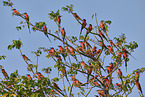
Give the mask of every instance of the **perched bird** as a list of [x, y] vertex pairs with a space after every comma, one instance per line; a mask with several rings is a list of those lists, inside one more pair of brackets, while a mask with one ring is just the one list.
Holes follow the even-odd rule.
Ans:
[[97, 53], [95, 52], [97, 51], [95, 45], [92, 49], [93, 54]]
[[108, 41], [104, 34], [99, 30], [99, 34], [102, 38], [106, 38], [104, 39]]
[[63, 40], [63, 43], [66, 35], [65, 29], [63, 28], [62, 28], [62, 32], [61, 32]]
[[117, 85], [120, 89], [122, 86], [122, 84], [116, 83], [116, 87]]
[[127, 58], [128, 56], [126, 52], [125, 51], [123, 57], [125, 61], [126, 72], [127, 70], [127, 63], [128, 59]]
[[2, 69], [2, 72], [4, 76], [8, 81], [9, 77], [6, 71], [4, 70], [6, 69]]
[[12, 9], [15, 15], [20, 16], [21, 15], [16, 9]]
[[89, 80], [89, 76], [92, 72], [93, 66], [92, 67], [91, 63], [89, 63], [89, 66], [87, 70], [87, 75], [88, 73], [87, 79], [87, 83]]
[[103, 90], [97, 90], [98, 94], [103, 97], [105, 97], [105, 94]]
[[100, 28], [103, 29], [104, 27], [104, 25], [102, 21], [100, 23]]
[[80, 34], [81, 36], [82, 31], [86, 26], [87, 25], [86, 20], [87, 19], [83, 19], [83, 21], [81, 25], [81, 29]]
[[119, 68], [118, 70], [118, 74], [122, 82], [123, 82], [122, 77], [122, 72]]
[[85, 46], [86, 44], [87, 49], [91, 49], [93, 47], [86, 41], [84, 41]]
[[96, 52], [96, 54], [99, 54], [101, 51], [101, 49], [98, 49]]
[[76, 76], [71, 75], [71, 77], [72, 81], [78, 80], [74, 77]]
[[28, 26], [29, 32], [30, 34], [31, 32], [30, 33], [29, 21], [29, 17], [27, 13], [24, 13], [24, 16], [26, 20]]
[[30, 74], [27, 74], [27, 76], [28, 80], [32, 80], [32, 76], [31, 78]]
[[52, 46], [51, 48], [51, 51], [54, 55], [55, 51], [55, 50]]
[[62, 93], [62, 91], [56, 83], [53, 83], [53, 87], [61, 91]]
[[109, 67], [111, 66], [107, 66], [107, 70], [108, 74], [113, 70]]
[[37, 72], [37, 76], [38, 80], [40, 80], [45, 77], [39, 72]]
[[84, 50], [85, 49], [85, 45], [81, 40], [80, 42], [81, 46]]
[[23, 54], [22, 56], [25, 61], [29, 61], [32, 62], [28, 57]]
[[47, 34], [47, 28], [45, 24], [43, 27], [44, 34], [46, 35], [50, 42], [51, 42], [51, 41], [48, 35]]
[[79, 87], [83, 84], [77, 79], [73, 81], [74, 86], [77, 87]]
[[90, 23], [89, 26], [87, 29], [86, 34], [84, 40], [85, 41], [87, 36], [92, 30], [92, 25]]
[[73, 13], [73, 15], [76, 19], [77, 20], [81, 20], [82, 22], [82, 19], [75, 13]]
[[82, 63], [82, 67], [85, 69], [89, 68], [88, 67], [88, 66], [84, 61], [80, 62]]
[[114, 67], [113, 68], [113, 63], [110, 63], [110, 68], [113, 69]]
[[139, 81], [139, 72], [136, 72], [135, 75], [136, 81]]
[[64, 48], [61, 46], [59, 46], [59, 49], [60, 53], [64, 53]]
[[143, 93], [141, 87], [141, 86], [139, 82], [140, 81], [135, 81], [136, 86], [137, 88], [141, 93], [142, 94]]
[[114, 54], [114, 52], [113, 48], [110, 47], [112, 46], [108, 46], [108, 49], [110, 53]]

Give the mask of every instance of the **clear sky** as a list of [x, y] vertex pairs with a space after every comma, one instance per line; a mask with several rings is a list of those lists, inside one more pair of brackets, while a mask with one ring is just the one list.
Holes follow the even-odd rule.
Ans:
[[[130, 60], [128, 64], [128, 74], [132, 73], [133, 70], [138, 68], [145, 67], [145, 56], [144, 58], [145, 52], [144, 50], [145, 46], [145, 10], [145, 0], [34, 0], [12, 0], [14, 4], [14, 8], [23, 13], [23, 12], [27, 12], [30, 16], [30, 20], [32, 23], [41, 21], [45, 21], [47, 24], [48, 29], [52, 29], [54, 32], [57, 28], [55, 24], [48, 17], [48, 13], [52, 11], [56, 12], [59, 9], [67, 5], [73, 4], [74, 6], [74, 12], [78, 13], [80, 17], [84, 18], [90, 23], [95, 24], [95, 21], [90, 17], [95, 13], [97, 13], [98, 21], [105, 20], [111, 20], [112, 22], [110, 29], [109, 34], [111, 38], [116, 37], [117, 37], [122, 34], [120, 33], [125, 33], [125, 34], [127, 38], [127, 42], [135, 41], [137, 42], [139, 46], [132, 55], [136, 58], [136, 60], [131, 57], [130, 56]], [[16, 26], [20, 26], [19, 22], [23, 20], [19, 17], [16, 17], [11, 15], [12, 11], [9, 7], [4, 7], [2, 4], [2, 0], [1, 0], [0, 7], [1, 16], [0, 21], [0, 34], [1, 32], [0, 39], [0, 55], [6, 55], [6, 60], [4, 60], [0, 61], [0, 64], [4, 66], [4, 67], [8, 73], [9, 74], [15, 71], [15, 70], [19, 70], [19, 75], [24, 75], [28, 73], [30, 73], [26, 71], [27, 66], [24, 61], [20, 55], [19, 51], [15, 49], [11, 51], [7, 50], [7, 46], [12, 43], [11, 41], [15, 39], [17, 40], [20, 38], [23, 43], [22, 50], [22, 52], [31, 58], [31, 60], [35, 63], [36, 63], [36, 59], [32, 53], [31, 55], [31, 51], [36, 51], [38, 47], [47, 47], [49, 48], [54, 46], [55, 47], [57, 46], [57, 42], [54, 42], [50, 43], [46, 37], [45, 38], [44, 34], [37, 31], [36, 32], [30, 31], [32, 32], [30, 35], [27, 28], [26, 27], [19, 31], [16, 30]], [[62, 16], [62, 24], [66, 29], [67, 34], [70, 35], [79, 35], [80, 26], [77, 22], [72, 15], [65, 12], [59, 11]], [[41, 71], [41, 68], [48, 66], [52, 66], [53, 67], [52, 61], [45, 58], [44, 52], [42, 56], [39, 60], [39, 67], [40, 67], [39, 71]], [[145, 78], [145, 72], [144, 74], [140, 74], [140, 81], [144, 95], [145, 93], [145, 86], [144, 82]], [[129, 95], [129, 97], [137, 97], [139, 96], [136, 86], [133, 90], [132, 94]], [[0, 73], [0, 77], [3, 77], [2, 73]], [[123, 71], [125, 72], [125, 68], [124, 67]], [[51, 39], [53, 39], [52, 36]], [[91, 97], [93, 96], [88, 96]]]

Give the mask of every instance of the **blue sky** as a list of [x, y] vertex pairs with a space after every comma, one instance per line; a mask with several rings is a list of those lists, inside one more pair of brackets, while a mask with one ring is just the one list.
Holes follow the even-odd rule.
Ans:
[[[145, 40], [144, 35], [145, 37], [145, 32], [144, 28], [145, 24], [145, 1], [143, 0], [87, 0], [35, 0], [35, 2], [32, 0], [12, 0], [14, 4], [14, 8], [23, 13], [23, 12], [27, 12], [28, 13], [30, 17], [30, 21], [33, 23], [41, 21], [45, 21], [47, 24], [48, 29], [52, 29], [54, 32], [57, 28], [54, 22], [48, 18], [48, 13], [52, 11], [56, 12], [59, 9], [67, 5], [73, 4], [74, 6], [74, 12], [78, 13], [80, 17], [85, 18], [89, 24], [90, 23], [95, 24], [95, 20], [90, 17], [95, 13], [97, 13], [97, 15], [98, 21], [105, 20], [111, 20], [112, 22], [109, 33], [110, 36], [113, 40], [113, 37], [117, 37], [122, 34], [120, 33], [125, 33], [125, 34], [127, 38], [127, 42], [135, 41], [137, 42], [139, 46], [132, 55], [136, 58], [136, 60], [131, 57], [129, 58], [131, 59], [129, 63], [128, 64], [128, 71], [127, 73], [131, 74], [133, 70], [138, 68], [145, 67], [145, 56], [144, 58], [145, 53], [144, 49], [145, 47], [145, 43], [144, 45]], [[4, 60], [0, 61], [0, 64], [4, 66], [6, 70], [9, 74], [15, 70], [19, 70], [19, 75], [24, 75], [28, 73], [30, 73], [26, 71], [27, 66], [20, 55], [19, 51], [15, 49], [11, 51], [7, 50], [7, 46], [12, 43], [10, 42], [15, 39], [17, 40], [20, 38], [23, 43], [22, 50], [22, 52], [31, 58], [31, 60], [35, 62], [36, 64], [36, 59], [32, 53], [31, 55], [31, 51], [36, 51], [38, 47], [47, 47], [49, 48], [54, 46], [55, 47], [57, 46], [57, 42], [54, 42], [50, 43], [46, 37], [45, 38], [44, 34], [37, 31], [36, 32], [30, 31], [33, 33], [29, 34], [27, 27], [23, 28], [21, 31], [17, 31], [15, 27], [19, 25], [20, 21], [22, 21], [23, 20], [19, 17], [13, 16], [11, 15], [12, 11], [10, 7], [6, 7], [2, 6], [2, 2], [1, 0], [0, 6], [0, 10], [1, 14], [0, 23], [1, 32], [0, 39], [0, 55], [6, 55], [6, 60]], [[68, 35], [79, 35], [80, 27], [80, 26], [77, 22], [72, 15], [65, 12], [59, 11], [62, 16], [62, 24], [65, 28]], [[53, 63], [52, 61], [45, 58], [45, 54], [43, 53], [39, 60], [39, 67], [40, 67], [39, 71], [41, 71], [41, 68], [48, 66], [52, 66], [54, 65], [49, 62]], [[144, 74], [140, 74], [140, 82], [142, 85], [142, 89], [145, 94], [145, 86], [144, 82], [145, 78], [145, 72]], [[139, 96], [138, 91], [137, 93], [137, 88], [135, 87], [132, 94], [129, 95], [129, 97], [135, 97]], [[4, 76], [0, 72], [0, 77]], [[124, 69], [123, 69], [125, 72], [125, 67]], [[53, 39], [52, 36], [51, 39]]]

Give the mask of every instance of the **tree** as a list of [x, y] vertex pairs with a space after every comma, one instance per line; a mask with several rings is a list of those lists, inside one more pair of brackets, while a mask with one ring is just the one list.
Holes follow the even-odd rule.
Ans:
[[[21, 49], [23, 44], [20, 39], [18, 40], [13, 40], [11, 45], [7, 46], [9, 50], [15, 49], [19, 50], [20, 53], [27, 65], [27, 70], [33, 73], [33, 78], [32, 75], [23, 76], [19, 75], [17, 70], [9, 76], [3, 66], [1, 66], [2, 73], [5, 77], [5, 79], [1, 81], [0, 85], [1, 91], [0, 92], [2, 95], [35, 96], [74, 96], [75, 93], [72, 91], [75, 89], [79, 89], [78, 95], [82, 95], [87, 97], [90, 93], [93, 90], [97, 91], [96, 95], [101, 96], [128, 96], [132, 91], [132, 90], [136, 84], [139, 91], [140, 96], [143, 96], [143, 92], [141, 90], [141, 86], [139, 83], [139, 73], [143, 73], [145, 70], [145, 68], [138, 69], [133, 71], [133, 73], [126, 76], [122, 74], [120, 67], [125, 66], [127, 72], [127, 64], [129, 60], [129, 56], [134, 57], [130, 54], [138, 47], [138, 44], [134, 41], [127, 44], [125, 34], [123, 34], [118, 37], [114, 37], [114, 39], [110, 39], [109, 34], [109, 27], [112, 21], [108, 20], [99, 22], [98, 23], [96, 13], [92, 16], [96, 22], [96, 27], [91, 24], [87, 24], [88, 22], [84, 19], [78, 16], [78, 14], [73, 11], [73, 5], [62, 7], [62, 11], [65, 11], [73, 15], [74, 17], [81, 26], [80, 36], [68, 36], [68, 34], [61, 24], [61, 19], [59, 11], [55, 12], [52, 11], [49, 15], [50, 19], [54, 21], [58, 27], [58, 30], [52, 34], [51, 30], [47, 30], [47, 26], [45, 22], [36, 22], [33, 24], [29, 21], [29, 17], [27, 13], [19, 12], [13, 8], [13, 3], [10, 1], [3, 1], [4, 6], [10, 6], [13, 11], [12, 15], [20, 17], [24, 20], [20, 23], [24, 26], [16, 26], [17, 30], [21, 30], [25, 26], [32, 27], [32, 31], [39, 31], [43, 33], [48, 38], [49, 42], [54, 42], [48, 37], [50, 36], [54, 37], [54, 40], [62, 42], [62, 45], [57, 48], [51, 48], [39, 47], [37, 51], [33, 52], [35, 55], [37, 60], [36, 65], [25, 55]], [[53, 68], [49, 67], [46, 67], [42, 69], [48, 76], [43, 76], [44, 73], [38, 72], [38, 58], [42, 55], [42, 51], [43, 52], [47, 53], [46, 58], [52, 58], [55, 62], [54, 68], [57, 68], [59, 74], [58, 77], [51, 78], [49, 76]], [[110, 63], [104, 65], [105, 56], [110, 58]], [[63, 89], [59, 87], [58, 81], [62, 81]], [[80, 80], [82, 79], [77, 77], [77, 75], [81, 75], [83, 79], [87, 79], [82, 82]], [[114, 77], [118, 77], [118, 83], [114, 82]], [[85, 36], [81, 31], [86, 31]], [[1, 56], [1, 60], [5, 58], [5, 56]], [[26, 20], [26, 25], [24, 24]], [[64, 83], [67, 81], [69, 83]]]

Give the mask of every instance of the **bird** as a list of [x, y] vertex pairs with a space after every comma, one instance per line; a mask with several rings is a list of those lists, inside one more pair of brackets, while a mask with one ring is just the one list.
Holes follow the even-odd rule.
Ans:
[[140, 81], [135, 81], [136, 86], [137, 88], [141, 93], [142, 94], [143, 93], [141, 87], [141, 86], [139, 82]]
[[55, 83], [53, 83], [53, 87], [61, 91], [62, 93], [62, 91], [59, 86]]
[[25, 61], [29, 61], [32, 62], [28, 57], [23, 54], [22, 56]]
[[108, 46], [108, 49], [110, 53], [114, 54], [114, 51], [112, 47], [110, 46]]
[[127, 70], [127, 65], [128, 57], [127, 59], [128, 56], [126, 52], [124, 52], [123, 57], [125, 61], [125, 62], [126, 72]]
[[20, 16], [21, 15], [16, 9], [12, 9], [15, 15]]
[[9, 77], [6, 71], [4, 70], [6, 69], [2, 69], [2, 72], [4, 76], [8, 81]]
[[122, 72], [119, 68], [118, 70], [118, 73], [119, 77], [123, 83], [122, 76]]
[[47, 34], [47, 28], [45, 24], [43, 27], [43, 31], [45, 35], [46, 35], [50, 42], [51, 42], [51, 41], [48, 35]]
[[86, 26], [87, 25], [86, 20], [87, 19], [83, 19], [83, 21], [81, 25], [81, 29], [80, 34], [81, 36], [82, 31]]
[[31, 78], [30, 74], [27, 74], [27, 76], [28, 80], [32, 80], [32, 76]]
[[24, 16], [26, 20], [28, 26], [29, 32], [30, 34], [31, 32], [30, 33], [29, 21], [29, 17], [27, 13], [24, 13]]
[[82, 19], [75, 13], [73, 13], [73, 17], [74, 16], [76, 20], [81, 20], [82, 22]]
[[66, 35], [65, 29], [63, 28], [62, 28], [62, 32], [61, 32], [63, 40], [63, 43]]
[[85, 45], [81, 40], [80, 42], [81, 46], [84, 50], [85, 49]]
[[136, 81], [139, 81], [139, 72], [136, 72], [135, 75]]
[[88, 73], [87, 79], [87, 83], [89, 80], [89, 76], [92, 72], [93, 66], [92, 67], [91, 63], [89, 63], [89, 66], [87, 70], [87, 75]]
[[40, 80], [45, 77], [39, 72], [37, 72], [37, 76], [38, 80]]

